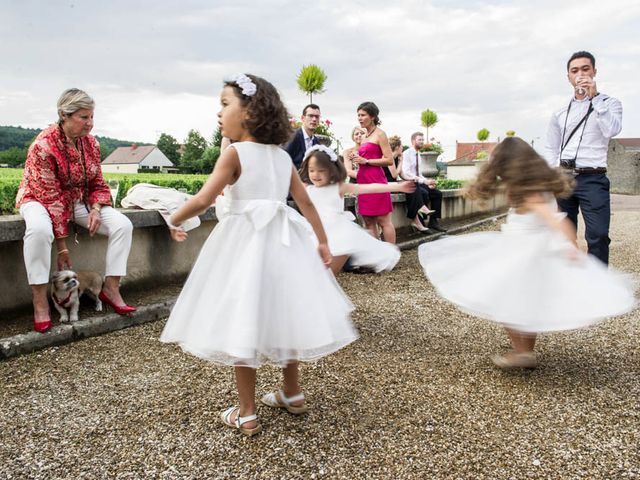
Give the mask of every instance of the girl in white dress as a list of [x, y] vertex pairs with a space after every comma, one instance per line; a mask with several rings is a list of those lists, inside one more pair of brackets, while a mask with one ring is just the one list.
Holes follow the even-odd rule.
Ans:
[[[321, 221], [287, 153], [278, 146], [288, 140], [290, 133], [288, 115], [276, 89], [261, 77], [243, 74], [225, 82], [221, 97], [219, 127], [223, 135], [236, 141], [223, 151], [205, 185], [170, 218], [171, 235], [175, 241], [184, 241], [188, 236], [178, 225], [208, 208], [221, 191], [225, 189], [226, 212], [205, 243], [162, 333], [161, 341], [178, 343], [185, 351], [204, 359], [234, 366], [240, 404], [221, 413], [221, 422], [250, 436], [262, 431], [256, 415], [255, 393], [256, 368], [264, 363], [283, 367], [284, 383], [283, 390], [263, 396], [262, 403], [297, 414], [306, 412], [307, 408], [299, 383], [298, 361], [314, 360], [334, 352], [355, 340], [357, 334], [350, 321], [352, 306], [327, 267], [331, 264], [331, 256]], [[286, 199], [289, 191], [309, 223], [294, 210], [287, 206]], [[317, 237], [317, 248], [309, 234], [309, 224]]]
[[552, 168], [525, 142], [518, 138], [507, 138], [494, 149], [490, 159], [468, 190], [469, 197], [487, 201], [503, 188], [512, 206], [501, 232], [482, 232], [447, 238], [423, 245], [419, 249], [419, 259], [428, 278], [442, 296], [469, 313], [504, 325], [513, 347], [513, 351], [491, 358], [499, 368], [534, 368], [537, 364], [534, 348], [537, 332], [559, 331], [584, 327], [604, 318], [622, 314], [632, 309], [635, 303], [631, 282], [621, 274], [611, 270], [595, 258], [577, 249], [575, 228], [557, 208], [554, 195], [564, 197], [571, 193], [572, 181], [566, 174]]
[[319, 214], [327, 234], [330, 250], [333, 256], [331, 267], [334, 274], [338, 273], [349, 257], [353, 266], [371, 268], [378, 272], [392, 269], [400, 259], [400, 251], [396, 245], [376, 239], [354, 222], [355, 218], [352, 213], [344, 210], [344, 193], [354, 194], [392, 192], [404, 192], [409, 193], [415, 190], [415, 184], [411, 182], [380, 184], [359, 184], [345, 183], [346, 169], [333, 150], [321, 145], [315, 145], [307, 150], [300, 171], [300, 175], [303, 182], [307, 184], [307, 191]]

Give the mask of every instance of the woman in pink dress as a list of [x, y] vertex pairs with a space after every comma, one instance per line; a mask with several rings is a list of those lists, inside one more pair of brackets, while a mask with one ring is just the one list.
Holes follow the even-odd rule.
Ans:
[[[357, 184], [388, 183], [382, 167], [392, 165], [392, 153], [387, 136], [384, 131], [379, 128], [379, 108], [372, 102], [365, 102], [358, 106], [357, 113], [360, 126], [367, 131], [362, 141], [358, 153], [352, 152], [349, 156], [351, 161], [359, 164], [357, 179]], [[395, 229], [391, 220], [392, 204], [390, 193], [358, 194], [358, 213], [363, 217], [366, 227], [373, 236], [378, 238], [380, 228], [384, 240], [390, 243], [395, 243], [396, 239]]]

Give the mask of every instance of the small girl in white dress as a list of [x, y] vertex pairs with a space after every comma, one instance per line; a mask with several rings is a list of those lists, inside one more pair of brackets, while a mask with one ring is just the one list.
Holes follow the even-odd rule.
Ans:
[[[188, 235], [179, 225], [209, 207], [224, 187], [225, 214], [206, 241], [164, 328], [160, 341], [178, 343], [185, 351], [204, 359], [234, 366], [240, 404], [221, 413], [221, 419], [224, 424], [250, 436], [262, 431], [256, 415], [255, 393], [256, 368], [264, 363], [283, 367], [284, 389], [261, 397], [264, 404], [296, 414], [305, 413], [307, 408], [298, 380], [298, 362], [314, 360], [334, 352], [355, 340], [358, 336], [350, 320], [352, 305], [327, 267], [331, 264], [331, 256], [321, 221], [288, 155], [279, 145], [285, 143], [291, 135], [287, 112], [276, 89], [264, 79], [251, 75], [239, 75], [224, 84], [218, 123], [223, 136], [236, 140], [219, 157], [214, 170], [201, 190], [172, 215], [170, 221], [171, 235], [175, 241], [184, 241]], [[289, 191], [308, 222], [285, 202]], [[317, 238], [317, 248], [308, 232], [310, 223]]]
[[491, 358], [499, 368], [534, 368], [537, 364], [534, 348], [537, 333], [575, 329], [589, 325], [603, 318], [622, 314], [632, 309], [635, 303], [631, 282], [621, 274], [609, 269], [597, 259], [577, 249], [575, 228], [557, 208], [554, 195], [562, 197], [571, 193], [572, 181], [568, 176], [552, 168], [525, 142], [518, 138], [506, 138], [494, 150], [488, 163], [483, 167], [474, 183], [469, 187], [468, 196], [486, 201], [503, 188], [512, 207], [500, 232], [482, 232], [447, 238], [423, 245], [419, 249], [419, 259], [428, 278], [442, 296], [469, 313], [504, 325], [514, 351]]
[[400, 251], [396, 245], [376, 239], [354, 222], [355, 218], [352, 213], [344, 210], [344, 193], [358, 194], [367, 193], [400, 192], [410, 193], [415, 190], [415, 184], [411, 182], [380, 184], [361, 184], [345, 183], [346, 169], [333, 150], [321, 145], [315, 145], [307, 150], [300, 171], [300, 175], [303, 182], [307, 184], [307, 191], [319, 214], [328, 237], [329, 247], [333, 257], [331, 268], [334, 274], [338, 273], [349, 257], [353, 266], [371, 268], [378, 272], [392, 269], [400, 259]]

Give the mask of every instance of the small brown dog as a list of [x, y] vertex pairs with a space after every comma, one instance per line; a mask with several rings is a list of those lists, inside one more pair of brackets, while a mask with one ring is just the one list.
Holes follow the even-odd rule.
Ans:
[[[51, 280], [51, 296], [55, 307], [60, 314], [60, 322], [78, 321], [79, 299], [82, 294], [87, 293], [96, 301], [96, 311], [102, 311], [102, 303], [99, 298], [103, 283], [102, 277], [97, 272], [84, 271], [76, 272], [69, 270], [64, 270], [55, 273]], [[69, 315], [66, 309], [70, 310]]]

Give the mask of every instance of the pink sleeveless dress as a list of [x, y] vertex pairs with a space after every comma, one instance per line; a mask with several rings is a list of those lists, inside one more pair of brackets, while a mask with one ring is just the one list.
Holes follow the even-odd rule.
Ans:
[[[358, 213], [363, 216], [384, 216], [391, 212], [393, 208], [390, 193], [370, 193], [358, 195]], [[361, 184], [382, 183], [387, 184], [386, 176], [382, 167], [363, 164], [360, 164], [357, 174], [357, 183]], [[367, 142], [360, 146], [358, 154], [365, 159], [379, 159], [383, 157], [381, 148], [378, 144]]]

